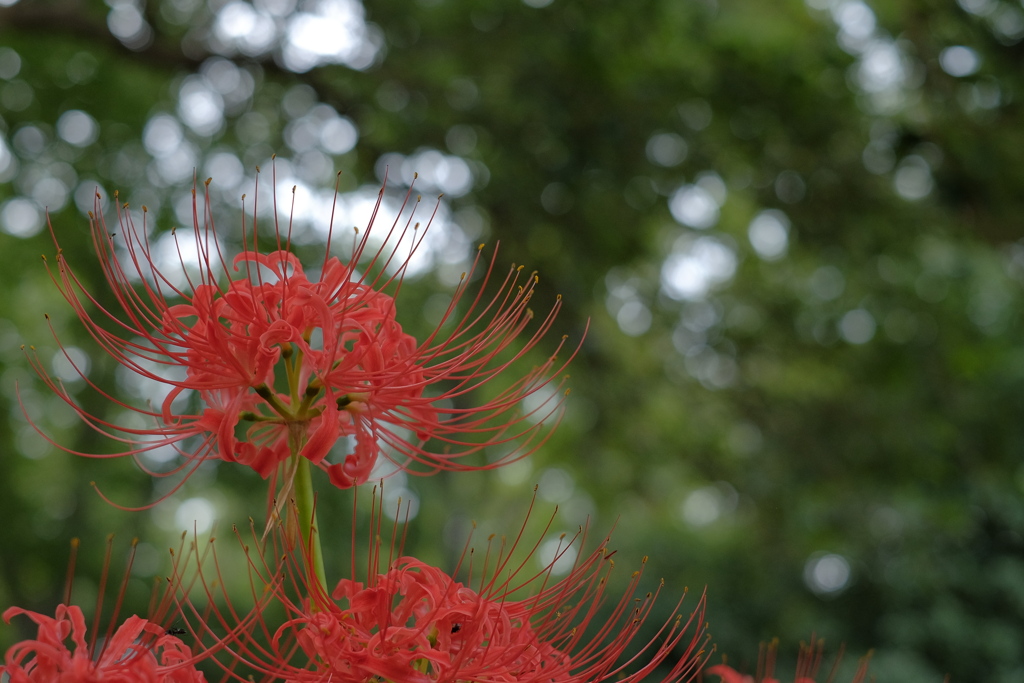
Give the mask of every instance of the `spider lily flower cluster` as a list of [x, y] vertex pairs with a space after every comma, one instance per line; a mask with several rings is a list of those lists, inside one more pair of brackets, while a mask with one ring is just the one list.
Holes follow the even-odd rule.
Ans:
[[[72, 559], [63, 603], [57, 606], [54, 617], [12, 606], [2, 613], [3, 622], [10, 623], [15, 617], [27, 617], [36, 626], [36, 636], [17, 643], [8, 650], [0, 667], [0, 679], [12, 683], [87, 683], [103, 681], [118, 681], [142, 683], [205, 683], [205, 677], [197, 668], [197, 659], [180, 637], [185, 631], [164, 626], [177, 593], [187, 593], [187, 587], [168, 582], [163, 591], [155, 590], [148, 619], [133, 615], [119, 623], [119, 611], [123, 602], [136, 547], [133, 542], [128, 564], [108, 627], [103, 635], [99, 633], [106, 587], [101, 583], [91, 630], [87, 627], [85, 615], [80, 607], [71, 603], [75, 558], [79, 544], [76, 538], [72, 543]], [[106, 576], [111, 556], [112, 538], [108, 538], [104, 570]], [[174, 575], [183, 574], [183, 568], [175, 567]]]
[[[7, 651], [0, 673], [11, 683], [62, 683], [66, 681], [133, 681], [159, 683], [205, 683], [204, 675], [197, 670], [190, 650], [181, 639], [154, 623], [134, 615], [122, 622], [97, 650], [93, 632], [91, 645], [86, 640], [87, 628], [82, 610], [78, 606], [60, 604], [54, 617], [12, 607], [3, 612], [3, 619], [7, 624], [15, 616], [26, 615], [37, 625], [37, 638], [19, 642]], [[74, 649], [69, 649], [66, 641], [70, 638]]]
[[[761, 644], [755, 675], [744, 674], [724, 663], [708, 667], [705, 673], [718, 677], [720, 683], [779, 683], [775, 670], [778, 645], [776, 640], [767, 645]], [[824, 641], [813, 636], [809, 643], [801, 643], [793, 683], [816, 683], [822, 668], [824, 656]], [[862, 683], [867, 679], [870, 654], [860, 659], [850, 681], [854, 683]], [[842, 651], [839, 652], [823, 683], [832, 683], [836, 680], [839, 666], [842, 660]]]
[[[233, 606], [217, 571], [206, 577], [199, 560], [200, 576], [196, 584], [205, 587], [206, 605], [182, 597], [184, 619], [198, 636], [197, 648], [204, 648], [240, 681], [246, 678], [239, 666], [260, 680], [420, 683], [492, 682], [547, 683], [596, 683], [607, 680], [634, 683], [650, 678], [671, 657], [660, 677], [666, 683], [685, 680], [697, 673], [702, 657], [704, 597], [685, 618], [680, 597], [672, 617], [633, 656], [624, 656], [648, 620], [661, 589], [636, 598], [644, 571], [633, 571], [626, 591], [616, 599], [608, 595], [609, 577], [615, 564], [606, 539], [590, 554], [577, 554], [572, 567], [560, 581], [553, 576], [556, 565], [585, 543], [585, 530], [564, 542], [553, 558], [539, 570], [531, 569], [539, 542], [525, 551], [525, 558], [515, 560], [526, 531], [526, 522], [512, 543], [490, 539], [482, 559], [469, 549], [452, 574], [407, 555], [395, 546], [397, 523], [388, 551], [392, 558], [383, 557], [380, 535], [370, 550], [365, 579], [355, 579], [355, 567], [330, 590], [311, 570], [312, 558], [307, 550], [287, 552], [288, 541], [280, 526], [272, 548], [263, 553], [255, 528], [246, 550], [254, 592], [263, 596], [249, 613]], [[264, 613], [268, 605], [285, 610], [276, 627], [265, 622]], [[370, 520], [370, 528], [379, 528], [379, 521]]]
[[[58, 252], [55, 266], [46, 261], [53, 280], [94, 339], [116, 361], [145, 380], [165, 386], [163, 404], [150, 408], [124, 404], [93, 386], [103, 396], [141, 415], [148, 427], [119, 427], [77, 401], [34, 360], [37, 372], [92, 428], [126, 446], [118, 455], [131, 456], [173, 446], [193, 469], [208, 457], [244, 464], [265, 477], [275, 476], [293, 454], [325, 470], [334, 485], [343, 488], [366, 482], [381, 455], [412, 471], [454, 470], [493, 467], [528, 454], [544, 440], [544, 422], [560, 411], [562, 374], [570, 358], [558, 359], [565, 337], [544, 363], [529, 370], [480, 405], [467, 404], [468, 398], [526, 355], [549, 330], [561, 305], [558, 297], [528, 338], [518, 341], [535, 316], [530, 306], [538, 278], [513, 265], [493, 295], [483, 292], [494, 276], [495, 256], [484, 260], [482, 244], [470, 269], [463, 276], [437, 329], [421, 342], [404, 332], [396, 317], [396, 299], [410, 261], [422, 247], [427, 230], [414, 223], [416, 201], [407, 194], [403, 209], [412, 204], [409, 217], [381, 228], [374, 225], [386, 189], [381, 188], [369, 227], [356, 231], [347, 260], [330, 255], [333, 215], [318, 276], [311, 278], [290, 248], [291, 227], [276, 226], [272, 252], [262, 253], [255, 218], [247, 227], [243, 211], [242, 250], [232, 258], [223, 250], [211, 212], [207, 180], [204, 203], [193, 189], [193, 237], [199, 256], [199, 272], [190, 276], [182, 261], [190, 287], [178, 288], [176, 274], [163, 272], [156, 264], [146, 225], [136, 227], [126, 204], [116, 206], [118, 230], [112, 233], [101, 211], [99, 195], [90, 220], [93, 243], [117, 309], [104, 309], [75, 274], [50, 227]], [[483, 464], [467, 464], [461, 459], [492, 447], [504, 448], [504, 454]], [[329, 463], [326, 456], [343, 436], [354, 445], [340, 463]], [[178, 411], [188, 393], [199, 394], [201, 408], [193, 413]], [[529, 413], [522, 410], [523, 399], [540, 391], [543, 397]], [[371, 232], [385, 232], [379, 246], [372, 248]], [[399, 244], [412, 245], [400, 256]], [[201, 445], [186, 450], [189, 439]], [[479, 286], [471, 284], [482, 269]]]
[[[227, 681], [389, 683], [636, 683], [659, 676], [665, 683], [690, 681], [707, 660], [703, 595], [691, 613], [680, 612], [683, 598], [651, 637], [640, 636], [662, 589], [640, 594], [643, 570], [634, 571], [621, 598], [610, 595], [609, 576], [614, 563], [607, 538], [590, 554], [576, 554], [586, 535], [581, 528], [541, 570], [532, 569], [539, 546], [520, 547], [525, 530], [475, 563], [470, 551], [451, 574], [398, 550], [383, 559], [379, 538], [380, 515], [370, 521], [370, 564], [363, 578], [355, 576], [356, 536], [352, 533], [352, 572], [329, 587], [322, 534], [317, 519], [312, 469], [319, 468], [334, 488], [356, 491], [383, 457], [412, 474], [494, 468], [540, 448], [561, 411], [565, 366], [577, 352], [562, 339], [530, 371], [512, 374], [551, 329], [561, 305], [558, 299], [536, 320], [531, 307], [539, 279], [516, 265], [499, 277], [495, 257], [478, 250], [435, 330], [419, 341], [403, 329], [398, 316], [411, 259], [424, 244], [411, 189], [397, 218], [380, 227], [378, 217], [386, 189], [382, 186], [370, 224], [356, 229], [344, 258], [332, 255], [333, 213], [324, 254], [316, 265], [303, 264], [291, 249], [291, 226], [275, 224], [270, 250], [262, 249], [255, 218], [242, 222], [240, 251], [229, 255], [215, 227], [207, 191], [192, 194], [198, 273], [181, 262], [185, 280], [158, 267], [144, 206], [139, 228], [125, 204], [116, 207], [117, 232], [111, 232], [98, 200], [90, 219], [92, 240], [111, 296], [93, 295], [67, 261], [51, 225], [57, 256], [46, 264], [52, 280], [99, 347], [126, 370], [164, 390], [156, 406], [127, 405], [79, 373], [103, 405], [80, 402], [30, 352], [28, 357], [45, 384], [96, 432], [120, 444], [119, 453], [93, 457], [137, 457], [155, 449], [174, 449], [183, 459], [171, 496], [203, 461], [213, 459], [250, 468], [268, 480], [266, 526], [246, 546], [253, 608], [235, 608], [216, 557], [212, 576], [196, 540], [186, 555], [196, 559], [190, 576], [179, 552], [158, 615], [111, 623], [101, 647], [86, 644], [84, 614], [66, 598], [53, 617], [10, 607], [3, 618], [25, 615], [37, 624], [37, 636], [11, 647], [0, 673], [14, 683], [90, 683], [107, 680], [165, 683], [202, 683], [213, 672]], [[142, 424], [128, 425], [103, 415], [110, 406], [134, 412]], [[567, 575], [556, 579], [556, 562], [575, 558]], [[734, 672], [718, 666], [714, 671], [731, 683]], [[186, 627], [166, 629], [168, 618]], [[343, 443], [341, 460], [329, 455]], [[190, 597], [201, 586], [202, 601]]]

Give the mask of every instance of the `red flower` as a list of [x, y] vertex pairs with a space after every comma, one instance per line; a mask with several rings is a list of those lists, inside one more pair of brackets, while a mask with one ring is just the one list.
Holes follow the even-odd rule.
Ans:
[[[36, 638], [16, 643], [6, 653], [4, 663], [0, 668], [0, 676], [6, 675], [10, 683], [96, 683], [100, 681], [114, 683], [204, 683], [204, 675], [196, 670], [190, 650], [181, 640], [156, 624], [136, 616], [129, 617], [101, 646], [97, 655], [93, 656], [94, 646], [87, 645], [85, 619], [80, 607], [63, 605], [57, 607], [55, 618], [15, 607], [7, 609], [2, 616], [7, 624], [16, 615], [26, 615], [39, 626]], [[69, 649], [67, 641], [70, 636], [73, 649]]]
[[[165, 386], [163, 403], [151, 409], [129, 406], [108, 395], [103, 397], [142, 416], [149, 425], [126, 428], [80, 406], [60, 383], [49, 376], [37, 358], [31, 359], [40, 375], [92, 428], [125, 444], [124, 452], [93, 457], [135, 456], [154, 449], [172, 447], [187, 460], [177, 471], [192, 469], [209, 457], [246, 464], [265, 477], [276, 475], [290, 454], [298, 453], [327, 472], [334, 485], [345, 488], [366, 481], [381, 454], [403, 467], [418, 463], [421, 471], [491, 468], [532, 452], [545, 437], [541, 422], [559, 410], [561, 392], [555, 381], [567, 364], [553, 355], [478, 406], [465, 406], [466, 396], [495, 378], [534, 347], [554, 322], [560, 299], [523, 343], [515, 342], [534, 316], [529, 306], [537, 279], [514, 266], [492, 298], [482, 293], [494, 269], [494, 257], [481, 265], [481, 250], [456, 291], [438, 329], [420, 343], [404, 331], [396, 318], [396, 297], [411, 257], [421, 246], [425, 230], [395, 220], [376, 252], [368, 246], [373, 223], [357, 235], [347, 261], [326, 254], [315, 277], [309, 277], [278, 229], [275, 251], [260, 253], [254, 226], [243, 230], [243, 250], [231, 259], [223, 253], [208, 207], [200, 209], [193, 190], [194, 235], [201, 268], [184, 289], [174, 286], [175, 278], [157, 268], [145, 225], [138, 230], [125, 205], [117, 209], [119, 231], [112, 235], [98, 207], [90, 216], [94, 245], [116, 308], [106, 310], [75, 275], [59, 247], [53, 279], [93, 338], [113, 359], [145, 380]], [[492, 446], [505, 446], [505, 454], [480, 465], [457, 460]], [[346, 435], [352, 446], [341, 462], [329, 463], [325, 456]], [[199, 395], [202, 407], [195, 413], [181, 410], [189, 394]], [[478, 293], [468, 295], [469, 284], [480, 267], [485, 270]], [[537, 392], [540, 406], [524, 414], [521, 400]], [[414, 245], [404, 257], [395, 251], [402, 239]]]
[[[762, 645], [759, 655], [756, 676], [742, 674], [724, 663], [710, 667], [704, 672], [720, 677], [721, 683], [779, 683], [774, 671], [775, 667], [778, 641], [774, 641], [766, 647]], [[824, 641], [812, 637], [809, 644], [801, 644], [793, 683], [815, 683], [823, 660]], [[867, 677], [869, 657], [864, 657], [860, 661], [850, 683], [862, 683]], [[838, 666], [842, 658], [841, 650], [825, 681], [831, 683], [835, 678]]]
[[[303, 682], [324, 681], [355, 683], [595, 683], [602, 681], [640, 682], [662, 667], [660, 681], [674, 682], [692, 679], [703, 662], [703, 596], [690, 616], [677, 613], [634, 653], [629, 654], [661, 590], [634, 598], [643, 571], [634, 572], [625, 595], [615, 600], [608, 595], [608, 575], [615, 563], [604, 545], [576, 562], [564, 578], [555, 581], [554, 567], [583, 536], [582, 529], [543, 570], [529, 570], [530, 556], [518, 564], [510, 562], [523, 534], [508, 548], [503, 542], [496, 557], [488, 550], [478, 587], [472, 587], [472, 565], [466, 582], [412, 557], [399, 557], [382, 570], [375, 569], [381, 560], [379, 542], [372, 553], [368, 580], [342, 579], [330, 594], [307, 570], [309, 561], [275, 546], [263, 554], [250, 555], [251, 579], [258, 606], [243, 616], [232, 606], [216, 578], [200, 578], [211, 599], [206, 606], [183, 601], [182, 612], [191, 615], [192, 628], [231, 678]], [[283, 611], [285, 620], [269, 624], [265, 617]], [[265, 556], [280, 558], [280, 563], [266, 561]]]
[[[0, 680], [14, 683], [205, 683], [204, 675], [195, 668], [197, 660], [187, 645], [165, 626], [176, 592], [187, 593], [188, 585], [171, 581], [161, 589], [157, 587], [152, 598], [148, 620], [134, 615], [116, 626], [135, 555], [137, 540], [133, 543], [109, 627], [100, 638], [98, 633], [111, 557], [113, 536], [108, 541], [92, 630], [88, 642], [85, 618], [81, 609], [71, 603], [72, 587], [78, 540], [72, 540], [72, 551], [64, 602], [57, 607], [54, 617], [11, 606], [1, 614], [7, 624], [16, 616], [25, 615], [37, 625], [37, 637], [16, 643], [8, 649], [0, 669]], [[179, 577], [187, 571], [187, 562], [175, 561], [172, 574]], [[180, 551], [174, 557], [184, 557]]]

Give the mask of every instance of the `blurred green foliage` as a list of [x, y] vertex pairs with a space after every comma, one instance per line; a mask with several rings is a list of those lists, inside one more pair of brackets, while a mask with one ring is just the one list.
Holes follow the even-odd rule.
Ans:
[[[405, 326], [424, 334], [476, 241], [501, 242], [498, 260], [539, 270], [542, 294], [566, 303], [550, 343], [589, 331], [572, 368], [572, 396], [557, 435], [527, 461], [498, 472], [409, 479], [394, 486], [420, 502], [406, 547], [433, 561], [455, 563], [473, 518], [486, 533], [516, 533], [534, 484], [541, 486], [531, 526], [542, 527], [556, 502], [555, 527], [570, 532], [588, 519], [597, 536], [613, 526], [625, 567], [648, 553], [650, 577], [664, 576], [671, 591], [707, 585], [712, 635], [737, 666], [753, 662], [758, 641], [780, 637], [784, 654], [813, 632], [855, 654], [872, 649], [878, 680], [1024, 682], [1024, 468], [1021, 193], [1024, 184], [1023, 11], [1008, 1], [682, 0], [236, 0], [23, 0], [0, 7], [0, 335], [3, 420], [0, 424], [0, 603], [51, 610], [61, 591], [69, 537], [83, 536], [82, 575], [97, 575], [105, 534], [143, 538], [138, 584], [161, 572], [163, 549], [178, 538], [181, 504], [200, 496], [214, 505], [221, 531], [264, 510], [260, 478], [231, 468], [204, 467], [183, 489], [148, 513], [125, 513], [101, 502], [88, 481], [122, 504], [143, 505], [167, 490], [126, 462], [75, 458], [51, 446], [28, 424], [26, 414], [59, 444], [92, 453], [114, 451], [38, 382], [18, 347], [31, 343], [48, 368], [56, 350], [44, 312], [62, 341], [88, 355], [90, 380], [136, 402], [53, 288], [37, 256], [54, 252], [42, 220], [44, 206], [69, 260], [103, 305], [113, 305], [92, 255], [85, 218], [95, 190], [147, 207], [155, 238], [179, 224], [194, 174], [211, 177], [221, 234], [231, 239], [242, 192], [251, 192], [254, 168], [276, 152], [278, 172], [303, 201], [330, 189], [340, 169], [342, 196], [379, 185], [385, 164], [396, 192], [416, 169], [424, 195], [443, 191], [441, 231], [450, 238], [428, 271], [405, 284]], [[347, 521], [350, 501], [320, 482], [325, 518]], [[317, 232], [301, 248], [317, 258]], [[298, 223], [326, 225], [322, 214]]]

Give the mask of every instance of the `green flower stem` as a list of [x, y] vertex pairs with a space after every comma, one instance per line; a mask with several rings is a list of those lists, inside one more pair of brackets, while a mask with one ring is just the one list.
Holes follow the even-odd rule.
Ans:
[[314, 503], [314, 495], [312, 483], [310, 462], [300, 455], [301, 439], [293, 436], [290, 440], [291, 451], [295, 469], [293, 483], [293, 489], [299, 524], [300, 542], [305, 554], [308, 541], [308, 555], [313, 576], [325, 590], [327, 586], [321, 542]]

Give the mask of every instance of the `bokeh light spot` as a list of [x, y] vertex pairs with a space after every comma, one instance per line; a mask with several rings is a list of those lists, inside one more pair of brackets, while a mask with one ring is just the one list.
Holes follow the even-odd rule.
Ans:
[[939, 59], [940, 65], [945, 72], [954, 77], [963, 77], [972, 75], [980, 69], [981, 59], [977, 52], [968, 47], [959, 45], [945, 48], [940, 52]]
[[663, 167], [675, 167], [684, 161], [688, 152], [687, 142], [680, 136], [674, 133], [660, 133], [652, 136], [648, 141], [646, 147], [646, 155], [651, 162]]
[[569, 536], [563, 534], [546, 540], [539, 546], [536, 556], [538, 563], [543, 567], [551, 567], [551, 573], [557, 577], [568, 573], [574, 565], [578, 555], [577, 547], [568, 545]]
[[57, 122], [57, 131], [59, 136], [67, 142], [77, 147], [85, 147], [91, 144], [97, 139], [99, 131], [96, 121], [86, 112], [79, 110], [70, 110], [61, 115]]
[[839, 332], [842, 338], [849, 343], [857, 345], [864, 344], [871, 340], [875, 334], [877, 325], [873, 316], [865, 309], [859, 308], [847, 312], [839, 322]]
[[694, 240], [684, 235], [676, 241], [672, 252], [662, 264], [661, 281], [663, 291], [670, 297], [677, 300], [698, 300], [703, 298], [713, 286], [728, 281], [735, 274], [737, 259], [734, 250], [722, 241], [713, 237], [702, 237]]
[[809, 558], [805, 565], [804, 572], [804, 582], [815, 593], [819, 595], [830, 595], [838, 593], [848, 586], [851, 576], [851, 569], [849, 563], [843, 556], [832, 553], [817, 553]]
[[198, 533], [205, 533], [211, 529], [216, 517], [216, 509], [212, 502], [202, 497], [194, 497], [185, 500], [179, 504], [174, 514], [175, 525], [180, 530]]
[[7, 233], [16, 237], [25, 238], [31, 237], [39, 233], [44, 223], [43, 213], [38, 205], [32, 200], [22, 197], [16, 197], [0, 205], [0, 229]]
[[708, 190], [697, 185], [684, 185], [676, 190], [669, 200], [669, 209], [674, 218], [681, 224], [698, 229], [706, 229], [715, 225], [719, 217], [719, 204]]
[[916, 155], [910, 155], [901, 161], [893, 178], [893, 184], [896, 191], [901, 197], [909, 201], [917, 201], [927, 196], [933, 188], [934, 183], [931, 172], [931, 167], [923, 157]]
[[758, 213], [750, 223], [748, 229], [748, 237], [751, 245], [760, 258], [767, 261], [774, 261], [783, 257], [786, 253], [788, 246], [790, 222], [787, 216], [781, 211], [770, 209]]

